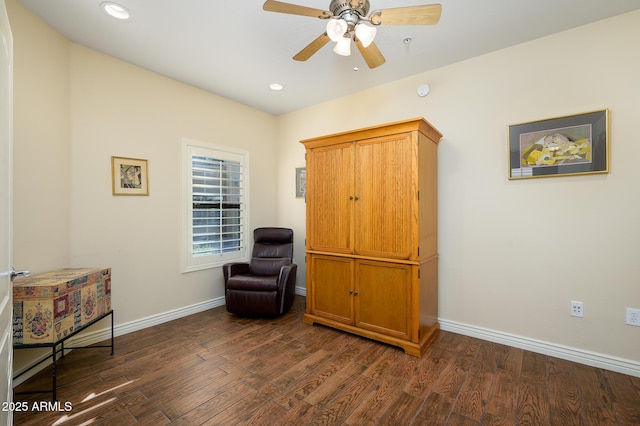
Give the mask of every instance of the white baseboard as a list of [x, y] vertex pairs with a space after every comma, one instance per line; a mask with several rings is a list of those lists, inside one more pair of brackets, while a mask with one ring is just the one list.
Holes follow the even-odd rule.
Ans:
[[443, 319], [439, 319], [441, 329], [452, 332], [514, 347], [587, 365], [633, 376], [640, 377], [640, 362], [565, 346], [489, 329]]

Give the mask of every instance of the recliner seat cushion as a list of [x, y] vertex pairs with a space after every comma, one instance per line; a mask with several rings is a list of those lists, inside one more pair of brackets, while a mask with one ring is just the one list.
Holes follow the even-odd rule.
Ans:
[[278, 287], [277, 285], [278, 275], [266, 276], [240, 275], [236, 275], [229, 278], [226, 285], [227, 289], [235, 290], [256, 291], [276, 291]]

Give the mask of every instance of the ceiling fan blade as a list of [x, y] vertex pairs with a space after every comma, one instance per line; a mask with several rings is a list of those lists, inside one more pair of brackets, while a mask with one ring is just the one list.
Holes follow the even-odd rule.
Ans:
[[271, 0], [267, 0], [263, 6], [263, 10], [268, 11], [282, 13], [305, 16], [321, 18], [325, 19], [333, 16], [333, 14], [325, 10], [318, 9], [292, 4]]
[[369, 46], [365, 48], [359, 40], [355, 38], [355, 43], [357, 47], [364, 59], [368, 66], [372, 69], [377, 67], [385, 63], [386, 61], [384, 57], [376, 45], [372, 42]]
[[319, 50], [331, 40], [325, 32], [318, 37], [293, 57], [294, 60], [301, 61], [306, 61]]
[[443, 5], [437, 4], [431, 5], [425, 5], [386, 9], [379, 10], [379, 14], [372, 12], [372, 23], [383, 25], [433, 25], [439, 22]]

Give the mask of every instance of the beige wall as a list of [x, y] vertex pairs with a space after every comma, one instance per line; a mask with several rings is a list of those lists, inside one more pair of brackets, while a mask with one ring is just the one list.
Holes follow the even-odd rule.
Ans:
[[[15, 266], [39, 272], [58, 267], [105, 265], [113, 267], [113, 302], [118, 325], [223, 296], [220, 269], [181, 275], [179, 268], [180, 192], [180, 140], [184, 137], [239, 147], [251, 151], [251, 227], [274, 224], [293, 227], [296, 233], [296, 258], [299, 264], [298, 286], [304, 287], [304, 200], [295, 198], [294, 168], [304, 166], [304, 151], [298, 140], [423, 115], [445, 135], [439, 149], [439, 195], [440, 315], [443, 322], [464, 324], [639, 362], [640, 329], [624, 325], [624, 307], [640, 307], [640, 262], [634, 261], [640, 225], [636, 218], [640, 200], [634, 162], [640, 148], [634, 128], [640, 99], [640, 52], [635, 45], [640, 36], [640, 12], [631, 13], [459, 63], [279, 117], [269, 115], [135, 67], [65, 40], [16, 2], [7, 1], [15, 39]], [[507, 181], [506, 134], [508, 124], [601, 109], [611, 109], [611, 170], [610, 174], [516, 181]], [[110, 159], [112, 155], [149, 159], [150, 197], [112, 197]], [[569, 318], [569, 300], [585, 302], [585, 319]], [[418, 84], [429, 82], [433, 92], [423, 99], [415, 95]]]
[[15, 269], [29, 269], [33, 272], [40, 272], [68, 264], [70, 257], [69, 235], [70, 231], [70, 103], [69, 61], [70, 53], [68, 40], [49, 27], [16, 2], [8, 0], [7, 5], [14, 37], [14, 257]]
[[[640, 264], [637, 260], [639, 238], [640, 178], [635, 160], [640, 157], [637, 126], [640, 103], [640, 49], [640, 12], [634, 12], [455, 64], [326, 103], [278, 117], [278, 137], [282, 159], [279, 187], [281, 200], [280, 222], [304, 231], [304, 201], [293, 198], [293, 169], [304, 164], [304, 149], [298, 140], [417, 116], [421, 115], [445, 135], [439, 147], [439, 316], [445, 321], [464, 324], [635, 361], [639, 367], [640, 328], [625, 325], [625, 306], [640, 308]], [[611, 111], [611, 170], [609, 174], [514, 181], [507, 180], [507, 125], [607, 108]], [[584, 319], [569, 317], [570, 300], [584, 301]], [[431, 85], [431, 93], [423, 99], [415, 94], [420, 82]]]
[[[61, 267], [108, 266], [112, 268], [112, 300], [116, 325], [129, 323], [189, 306], [224, 297], [221, 268], [184, 274], [180, 270], [181, 143], [183, 137], [248, 150], [250, 166], [250, 227], [267, 226], [277, 223], [277, 160], [275, 140], [275, 120], [273, 116], [150, 72], [68, 41], [17, 2], [9, 0], [7, 4], [15, 42], [14, 96], [15, 100], [14, 259], [16, 267], [38, 273]], [[111, 155], [148, 159], [150, 196], [146, 197], [116, 197], [111, 194]], [[32, 357], [22, 352], [16, 356], [15, 368], [20, 370]]]
[[[277, 220], [276, 164], [274, 120], [272, 116], [119, 61], [76, 44], [71, 44], [71, 120], [71, 230], [70, 234], [71, 264], [76, 265], [107, 265], [112, 267], [113, 281], [113, 303], [119, 324], [224, 296], [221, 268], [185, 274], [180, 271], [181, 189], [181, 142], [183, 137], [241, 148], [250, 152], [250, 227], [273, 225]], [[150, 197], [125, 197], [111, 196], [111, 155], [148, 159]]]

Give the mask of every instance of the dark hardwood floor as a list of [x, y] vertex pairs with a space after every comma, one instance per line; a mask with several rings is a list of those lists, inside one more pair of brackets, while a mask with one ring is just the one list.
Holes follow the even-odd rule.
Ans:
[[[115, 356], [109, 356], [110, 349], [74, 350], [58, 364], [59, 401], [73, 406], [70, 412], [15, 412], [15, 425], [229, 425], [240, 424], [263, 425], [555, 425], [640, 425], [640, 379], [456, 334], [440, 331], [422, 359], [406, 355], [399, 349], [321, 326], [303, 324], [304, 298], [298, 297], [289, 314], [276, 319], [244, 319], [229, 314], [221, 307], [116, 338]], [[48, 368], [18, 387], [17, 391], [46, 388], [51, 382]], [[15, 395], [14, 401], [47, 401], [51, 395]]]

